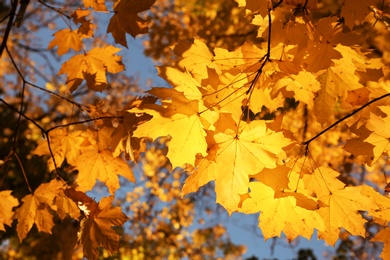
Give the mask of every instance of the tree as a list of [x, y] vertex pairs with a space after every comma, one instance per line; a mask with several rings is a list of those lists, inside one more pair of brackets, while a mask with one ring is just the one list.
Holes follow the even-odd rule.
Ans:
[[[386, 0], [355, 1], [341, 0], [188, 1], [123, 0], [112, 2], [85, 0], [81, 3], [48, 1], [11, 1], [1, 13], [3, 39], [0, 47], [1, 107], [1, 158], [2, 168], [0, 200], [2, 238], [11, 241], [6, 257], [11, 257], [17, 244], [15, 237], [22, 243], [17, 257], [43, 251], [49, 258], [71, 259], [75, 243], [81, 246], [80, 254], [92, 259], [119, 251], [123, 256], [144, 258], [171, 257], [214, 258], [217, 254], [234, 257], [243, 254], [243, 247], [232, 244], [222, 225], [199, 227], [192, 232], [189, 227], [194, 223], [192, 212], [204, 198], [210, 198], [210, 187], [215, 191], [215, 201], [229, 213], [259, 214], [259, 226], [265, 239], [280, 237], [283, 232], [290, 242], [298, 237], [312, 238], [314, 230], [329, 246], [342, 241], [336, 253], [341, 257], [348, 255], [361, 258], [389, 257], [388, 225], [390, 201], [386, 194], [390, 189], [386, 175], [389, 153], [389, 50], [390, 6]], [[123, 60], [121, 54], [129, 46], [127, 36], [146, 35], [145, 52], [156, 60], [158, 73], [170, 87], [152, 87], [143, 94], [135, 79], [124, 72], [133, 62]], [[108, 196], [95, 201], [90, 192], [105, 186]], [[43, 247], [49, 233], [59, 239], [50, 247]], [[115, 193], [124, 185], [132, 187], [125, 198]], [[315, 258], [311, 250], [302, 250], [298, 258]], [[53, 36], [39, 39], [48, 27], [54, 31]], [[213, 212], [215, 206], [207, 204], [203, 209]], [[130, 229], [121, 228], [129, 218]]]

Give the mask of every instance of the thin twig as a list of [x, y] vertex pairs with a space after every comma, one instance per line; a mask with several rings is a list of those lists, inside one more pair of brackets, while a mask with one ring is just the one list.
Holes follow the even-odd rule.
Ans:
[[32, 193], [33, 193], [30, 185], [28, 181], [27, 176], [21, 161], [18, 155], [16, 154], [18, 153], [13, 152], [12, 153], [15, 157], [17, 160], [19, 164], [23, 175], [26, 182], [28, 188], [31, 194]]
[[305, 141], [301, 144], [308, 146], [310, 143], [311, 142], [337, 125], [350, 117], [354, 115], [366, 107], [373, 103], [386, 97], [390, 96], [390, 92], [379, 97], [374, 99], [363, 105], [359, 108], [355, 110], [349, 114], [338, 120], [326, 128], [310, 139], [306, 141]]
[[123, 116], [103, 116], [101, 117], [93, 118], [81, 121], [74, 122], [66, 124], [55, 126], [47, 130], [47, 134], [48, 133], [53, 130], [59, 128], [67, 127], [68, 126], [81, 124], [95, 121], [105, 119], [123, 119]]
[[0, 47], [0, 59], [2, 56], [2, 54], [4, 50], [6, 47], [8, 38], [13, 24], [14, 16], [15, 18], [16, 9], [18, 4], [18, 0], [14, 0], [11, 11], [9, 15], [9, 18], [7, 26], [4, 34], [2, 43]]
[[52, 10], [58, 13], [63, 16], [64, 16], [69, 19], [71, 19], [71, 16], [68, 15], [64, 13], [64, 12], [57, 8], [49, 5], [43, 1], [42, 0], [38, 0], [39, 3]]

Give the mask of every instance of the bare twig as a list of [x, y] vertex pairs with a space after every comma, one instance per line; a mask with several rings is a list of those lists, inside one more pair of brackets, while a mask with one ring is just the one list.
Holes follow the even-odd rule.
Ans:
[[339, 124], [344, 121], [350, 117], [354, 115], [366, 107], [377, 101], [378, 101], [386, 97], [390, 96], [390, 92], [379, 97], [374, 99], [363, 105], [359, 108], [355, 110], [349, 114], [338, 120], [326, 128], [310, 139], [306, 141], [305, 141], [301, 144], [308, 146], [310, 143], [311, 142], [316, 139], [320, 136]]
[[16, 10], [18, 3], [18, 1], [16, 0], [14, 0], [12, 6], [11, 12], [10, 13], [8, 22], [3, 38], [3, 40], [0, 46], [0, 59], [2, 56], [3, 52], [6, 47], [8, 38], [12, 27], [14, 18], [15, 16]]

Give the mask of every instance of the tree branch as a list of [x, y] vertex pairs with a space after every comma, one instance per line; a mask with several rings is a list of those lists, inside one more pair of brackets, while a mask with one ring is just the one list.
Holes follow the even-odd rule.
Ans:
[[9, 18], [7, 26], [4, 34], [2, 43], [0, 46], [0, 59], [2, 56], [3, 52], [6, 47], [8, 38], [13, 24], [14, 16], [15, 18], [16, 9], [18, 4], [18, 0], [14, 0], [11, 11], [9, 15]]
[[310, 139], [306, 141], [302, 142], [302, 144], [308, 146], [310, 143], [311, 142], [334, 127], [350, 117], [354, 115], [366, 107], [373, 103], [386, 97], [390, 96], [390, 92], [379, 97], [374, 99], [363, 105], [359, 108], [355, 110], [349, 114], [338, 120], [326, 128]]

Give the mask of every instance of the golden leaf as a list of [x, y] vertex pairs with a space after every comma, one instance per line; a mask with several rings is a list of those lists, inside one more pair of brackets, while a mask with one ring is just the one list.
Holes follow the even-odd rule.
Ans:
[[11, 195], [12, 190], [5, 190], [0, 192], [0, 210], [1, 214], [0, 219], [0, 230], [5, 231], [5, 229], [4, 225], [6, 225], [11, 226], [13, 219], [13, 210], [12, 212], [13, 207], [15, 207], [19, 204], [18, 200]]
[[76, 51], [80, 51], [80, 50], [82, 46], [82, 42], [80, 37], [77, 32], [78, 31], [71, 31], [71, 30], [67, 28], [57, 32], [54, 34], [55, 38], [49, 43], [48, 48], [49, 49], [51, 49], [58, 45], [57, 54], [60, 56], [66, 53], [71, 49], [75, 50]]
[[104, 183], [107, 187], [110, 193], [113, 194], [120, 186], [119, 182], [118, 175], [120, 175], [132, 182], [136, 182], [134, 176], [128, 164], [120, 157], [113, 157], [112, 152], [108, 150], [99, 151], [94, 147], [82, 153], [78, 158], [75, 165], [79, 172], [76, 181], [81, 191], [91, 191], [97, 180], [99, 180]]
[[71, 91], [76, 90], [79, 85], [85, 80], [86, 80], [88, 88], [97, 91], [101, 91], [107, 87], [106, 73], [108, 72], [114, 74], [119, 73], [125, 69], [120, 56], [115, 55], [120, 49], [113, 46], [108, 46], [102, 48], [96, 47], [87, 53], [75, 55], [63, 64], [58, 74], [66, 74], [68, 75], [66, 83]]
[[243, 201], [240, 211], [250, 214], [262, 211], [259, 218], [259, 226], [266, 240], [275, 236], [279, 237], [282, 230], [290, 242], [291, 241], [300, 235], [308, 239], [310, 239], [313, 233], [314, 229], [321, 231], [325, 229], [324, 223], [317, 211], [316, 212], [318, 205], [314, 200], [296, 192], [282, 191], [276, 191], [273, 189], [260, 182], [249, 183], [249, 187], [251, 191], [248, 198]]

